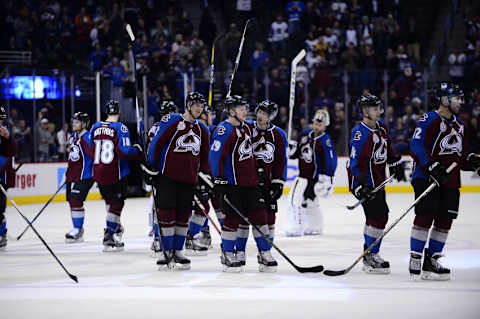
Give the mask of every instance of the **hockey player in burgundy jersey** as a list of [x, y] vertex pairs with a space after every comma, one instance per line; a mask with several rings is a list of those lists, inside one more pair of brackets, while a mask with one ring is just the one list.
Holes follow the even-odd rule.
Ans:
[[[368, 93], [363, 95], [357, 100], [357, 105], [363, 118], [361, 123], [357, 124], [351, 131], [350, 144], [350, 159], [347, 167], [351, 192], [360, 200], [367, 200], [362, 204], [366, 218], [364, 229], [364, 249], [372, 244], [377, 238], [381, 236], [388, 220], [389, 209], [386, 202], [384, 188], [372, 194], [372, 190], [386, 179], [386, 165], [389, 164], [390, 172], [398, 180], [405, 180], [405, 175], [400, 156], [395, 154], [391, 146], [387, 127], [380, 121], [380, 117], [383, 112], [382, 101], [377, 97]], [[390, 270], [389, 262], [382, 259], [379, 254], [381, 240], [363, 259], [363, 270], [368, 273], [389, 274]]]
[[[0, 182], [6, 191], [8, 187], [15, 187], [15, 172], [12, 166], [13, 158], [17, 151], [17, 147], [13, 137], [6, 126], [6, 122], [7, 114], [6, 109], [2, 106], [0, 106]], [[5, 249], [7, 245], [7, 230], [6, 219], [4, 215], [6, 207], [6, 197], [4, 193], [0, 191], [0, 251]]]
[[[208, 224], [208, 220], [204, 213], [208, 214], [210, 208], [209, 199], [212, 198], [212, 206], [213, 204], [215, 209], [217, 203], [212, 197], [212, 191], [208, 185], [200, 178], [195, 186], [195, 195], [202, 205], [205, 210], [205, 213], [202, 210], [196, 202], [193, 203], [193, 213], [190, 219], [185, 247], [188, 255], [197, 256], [201, 256], [206, 255], [211, 242], [211, 238]], [[213, 112], [207, 105], [200, 116], [199, 120], [208, 127], [210, 132], [213, 122]]]
[[[453, 220], [457, 218], [459, 205], [460, 170], [475, 170], [478, 174], [480, 167], [480, 155], [469, 153], [465, 135], [465, 126], [462, 120], [457, 116], [463, 101], [463, 93], [457, 85], [442, 82], [436, 92], [438, 103], [437, 109], [424, 114], [419, 120], [410, 143], [411, 154], [415, 160], [415, 164], [412, 178], [412, 184], [417, 198], [433, 181], [438, 185], [420, 202], [415, 207], [415, 217], [412, 228], [410, 242], [411, 254], [409, 270], [413, 277], [421, 274], [421, 278], [427, 280], [450, 280], [450, 270], [440, 264], [438, 260], [444, 247]], [[445, 170], [453, 163], [458, 164], [448, 175]], [[429, 246], [424, 250], [428, 237], [429, 237]], [[423, 251], [424, 262], [422, 267], [421, 260]]]
[[[154, 197], [152, 191], [149, 201], [148, 212], [149, 228], [150, 226], [149, 235], [151, 237], [153, 237], [151, 248], [152, 252], [152, 257], [156, 258], [161, 251], [161, 246], [159, 240], [160, 236], [158, 230], [158, 224], [154, 216]], [[158, 120], [152, 126], [148, 132], [147, 137], [147, 150], [149, 144], [155, 135], [159, 127], [159, 123], [162, 118], [167, 114], [176, 113], [178, 108], [173, 101], [166, 100], [159, 106], [158, 113]]]
[[[287, 165], [287, 142], [285, 132], [280, 128], [270, 123], [278, 114], [278, 105], [265, 99], [255, 107], [256, 121], [244, 121], [252, 133], [251, 140], [254, 158], [257, 160], [257, 171], [262, 197], [265, 202], [265, 206], [267, 214], [268, 232], [269, 237], [273, 242], [275, 230], [275, 221], [277, 209], [277, 201], [283, 193], [283, 185], [286, 179]], [[250, 226], [242, 220], [237, 230], [236, 253], [237, 260], [244, 266], [246, 262], [246, 256], [245, 252]], [[277, 267], [277, 262], [272, 258], [270, 265], [264, 265], [262, 260], [259, 259], [260, 271], [271, 272], [275, 272]], [[257, 255], [260, 259], [261, 254]]]
[[[268, 234], [267, 214], [265, 208], [265, 202], [262, 196], [257, 173], [257, 164], [253, 152], [253, 148], [251, 139], [253, 135], [252, 129], [244, 123], [247, 113], [248, 103], [240, 96], [235, 95], [227, 97], [225, 104], [229, 117], [217, 126], [212, 139], [209, 157], [212, 168], [214, 191], [219, 198], [225, 194], [231, 203], [244, 214], [248, 216], [249, 220], [259, 228], [264, 234]], [[226, 272], [239, 272], [243, 269], [235, 253], [238, 226], [241, 222], [241, 218], [226, 204], [224, 208], [226, 216], [222, 226], [222, 249], [221, 262]], [[253, 233], [259, 252], [258, 259], [260, 266], [274, 266], [276, 262], [270, 252], [271, 246], [255, 229]]]
[[332, 181], [337, 167], [337, 157], [331, 137], [325, 131], [330, 122], [328, 111], [321, 109], [316, 111], [312, 123], [313, 128], [305, 130], [298, 135], [297, 142], [291, 143], [290, 158], [299, 160], [299, 175], [295, 180], [289, 196], [289, 204], [287, 212], [287, 219], [285, 225], [286, 236], [317, 235], [323, 233], [323, 215], [320, 208], [319, 197], [325, 198], [331, 194], [334, 190]]
[[92, 141], [93, 167], [93, 178], [97, 182], [101, 194], [106, 203], [107, 211], [106, 226], [103, 243], [104, 245], [104, 251], [123, 251], [124, 243], [120, 241], [123, 233], [123, 228], [120, 222], [120, 218], [126, 195], [126, 177], [130, 172], [128, 164], [128, 160], [137, 160], [142, 158], [142, 148], [137, 144], [131, 146], [130, 138], [128, 128], [120, 122], [118, 122], [120, 110], [118, 101], [110, 100], [106, 105], [106, 109], [107, 117], [106, 121], [100, 121], [95, 123], [90, 130], [90, 137]]
[[68, 143], [69, 154], [66, 175], [66, 198], [70, 206], [73, 229], [65, 235], [67, 243], [83, 242], [83, 235], [84, 231], [83, 227], [85, 215], [85, 211], [83, 205], [90, 189], [94, 183], [92, 173], [92, 160], [90, 135], [88, 129], [90, 121], [88, 113], [77, 112], [72, 117], [72, 128], [73, 132], [69, 138]]
[[187, 95], [185, 110], [183, 114], [170, 114], [163, 117], [159, 123], [159, 127], [149, 146], [147, 154], [147, 160], [150, 167], [159, 171], [160, 175], [154, 178], [153, 183], [157, 195], [155, 199], [159, 223], [159, 228], [164, 252], [156, 262], [161, 268], [165, 267], [181, 269], [190, 269], [190, 260], [184, 257], [183, 250], [187, 232], [188, 222], [191, 215], [194, 190], [194, 186], [198, 181], [198, 171], [210, 175], [210, 167], [208, 161], [209, 137], [208, 128], [202, 123], [197, 120], [203, 111], [206, 104], [204, 97], [200, 93], [192, 92]]

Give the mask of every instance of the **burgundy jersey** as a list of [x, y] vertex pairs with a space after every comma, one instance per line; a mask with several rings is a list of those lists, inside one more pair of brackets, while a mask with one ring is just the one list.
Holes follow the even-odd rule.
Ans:
[[76, 182], [85, 179], [92, 178], [92, 167], [91, 146], [90, 135], [88, 131], [87, 131], [79, 135], [75, 132], [69, 137], [67, 149], [69, 149], [68, 165], [66, 173], [66, 182]]
[[458, 188], [461, 186], [460, 175], [460, 169], [469, 170], [466, 160], [468, 152], [468, 147], [465, 137], [465, 127], [461, 119], [454, 116], [450, 119], [443, 118], [437, 111], [432, 111], [423, 115], [420, 119], [412, 137], [410, 145], [411, 154], [415, 161], [415, 168], [412, 176], [412, 180], [419, 178], [424, 179], [428, 179], [425, 169], [431, 161], [437, 161], [447, 169], [454, 162], [458, 164], [450, 173], [447, 182], [441, 186], [448, 188]]
[[378, 121], [374, 129], [361, 122], [354, 127], [351, 132], [350, 145], [350, 157], [347, 169], [349, 177], [350, 189], [355, 189], [361, 179], [365, 179], [369, 186], [374, 188], [383, 182], [386, 178], [386, 163], [390, 164], [398, 161], [402, 158], [396, 154], [392, 149], [386, 125]]
[[287, 142], [285, 132], [281, 129], [274, 125], [271, 125], [268, 129], [264, 130], [260, 129], [254, 121], [245, 121], [246, 125], [250, 128], [252, 135], [251, 139], [252, 143], [253, 154], [256, 159], [259, 166], [263, 168], [267, 185], [273, 180], [279, 180], [284, 181], [286, 180], [287, 166], [287, 154], [286, 150], [287, 146]]
[[208, 161], [209, 141], [209, 132], [207, 127], [199, 121], [189, 122], [181, 114], [168, 114], [162, 118], [148, 148], [147, 155], [148, 164], [152, 167], [157, 169], [164, 175], [179, 182], [194, 184], [198, 182], [198, 172], [201, 171], [210, 175], [210, 166]]
[[140, 151], [131, 145], [128, 128], [120, 122], [96, 122], [93, 126], [90, 132], [90, 137], [92, 141], [93, 167], [93, 179], [100, 185], [108, 185], [115, 184], [129, 174], [128, 160], [138, 160], [141, 156]]

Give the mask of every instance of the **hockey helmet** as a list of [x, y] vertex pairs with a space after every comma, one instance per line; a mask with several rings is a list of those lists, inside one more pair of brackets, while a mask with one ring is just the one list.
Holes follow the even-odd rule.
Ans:
[[111, 115], [115, 115], [119, 114], [120, 111], [119, 102], [115, 100], [109, 100], [106, 104], [106, 114]]
[[269, 115], [269, 120], [271, 121], [277, 116], [278, 110], [278, 105], [275, 103], [268, 100], [265, 100], [260, 103], [259, 103], [255, 109], [255, 114], [258, 113], [259, 110], [261, 110], [265, 112]]
[[177, 108], [176, 104], [172, 101], [170, 100], [166, 100], [168, 101], [163, 101], [159, 108], [159, 116], [162, 117], [165, 115], [176, 112]]
[[242, 96], [238, 95], [234, 95], [232, 96], [228, 96], [225, 101], [224, 106], [226, 111], [227, 111], [238, 106], [246, 105], [248, 109], [248, 103]]
[[186, 103], [188, 105], [192, 103], [199, 103], [204, 105], [204, 106], [206, 105], [206, 101], [204, 97], [201, 93], [194, 91], [187, 94]]
[[383, 110], [382, 103], [381, 99], [376, 96], [369, 93], [364, 93], [357, 101], [357, 106], [359, 110], [359, 113], [362, 114], [362, 110], [365, 108], [370, 107], [377, 107], [377, 106], [381, 107], [381, 113], [383, 113]]
[[83, 112], [75, 112], [72, 117], [72, 121], [75, 120], [81, 121], [81, 122], [85, 123], [86, 127], [88, 127], [90, 122], [90, 119], [88, 114]]
[[7, 114], [6, 110], [4, 106], [0, 106], [0, 120], [5, 120], [7, 118]]
[[315, 120], [321, 122], [325, 124], [325, 126], [329, 126], [330, 122], [329, 112], [325, 109], [320, 109], [315, 112], [313, 119], [315, 122]]

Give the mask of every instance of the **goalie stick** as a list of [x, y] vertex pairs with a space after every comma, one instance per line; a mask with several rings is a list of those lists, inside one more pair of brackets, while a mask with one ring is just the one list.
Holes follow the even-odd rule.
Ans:
[[[354, 262], [353, 264], [346, 268], [342, 270], [337, 271], [333, 270], [325, 270], [324, 274], [328, 276], [338, 276], [346, 274], [352, 270], [356, 264], [387, 235], [390, 231], [394, 227], [405, 217], [412, 208], [416, 206], [416, 204], [430, 193], [437, 185], [435, 182], [432, 182], [428, 188], [409, 206], [403, 214], [399, 217], [386, 229], [382, 235], [378, 238], [368, 247], [364, 251]], [[447, 173], [450, 173], [457, 165], [457, 163], [452, 163], [446, 170]]]
[[[318, 273], [323, 271], [324, 267], [321, 265], [310, 267], [301, 267], [295, 264], [276, 244], [271, 241], [269, 237], [264, 234], [257, 226], [250, 222], [250, 220], [235, 207], [229, 200], [225, 195], [223, 201], [229, 206], [246, 222], [252, 226], [257, 232], [261, 234], [264, 239], [277, 250], [277, 252], [289, 262], [298, 272], [303, 273]], [[213, 188], [213, 184], [204, 174], [200, 172], [199, 175], [211, 188]]]
[[291, 135], [292, 126], [293, 110], [295, 103], [295, 96], [296, 74], [296, 69], [299, 62], [305, 57], [306, 53], [306, 52], [303, 48], [295, 57], [292, 61], [291, 64], [291, 77], [290, 81], [289, 104], [289, 116], [287, 134], [287, 141], [290, 141]]

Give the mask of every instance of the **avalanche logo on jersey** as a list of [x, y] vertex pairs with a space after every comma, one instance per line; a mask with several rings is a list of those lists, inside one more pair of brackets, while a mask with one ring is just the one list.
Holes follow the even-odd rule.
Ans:
[[301, 156], [303, 160], [307, 163], [311, 163], [313, 160], [313, 151], [309, 144], [308, 144], [301, 146]]
[[[380, 145], [374, 153], [373, 156], [374, 164], [382, 164], [386, 162], [387, 158], [387, 142], [385, 138], [381, 137], [379, 141], [377, 135], [374, 135], [374, 143], [375, 142], [380, 142]], [[374, 149], [375, 147], [377, 143], [375, 143]], [[375, 138], [376, 136], [377, 138], [376, 140]]]
[[201, 141], [200, 137], [197, 135], [191, 130], [189, 130], [189, 132], [179, 137], [176, 142], [176, 146], [174, 150], [174, 152], [191, 152], [195, 156], [199, 154]]
[[263, 160], [265, 163], [269, 163], [273, 162], [274, 158], [275, 146], [270, 142], [266, 142], [264, 137], [262, 135], [261, 139], [254, 143], [252, 147], [255, 158]]
[[69, 155], [69, 160], [74, 162], [79, 160], [80, 158], [80, 150], [78, 146], [76, 145], [72, 145], [71, 148]]
[[239, 157], [239, 161], [242, 161], [248, 159], [253, 156], [253, 150], [251, 142], [250, 137], [247, 135], [245, 139], [240, 145], [238, 149]]
[[439, 144], [440, 148], [439, 156], [440, 155], [446, 155], [450, 154], [457, 153], [458, 156], [461, 156], [462, 152], [462, 137], [457, 131], [452, 128], [450, 133], [443, 137]]

